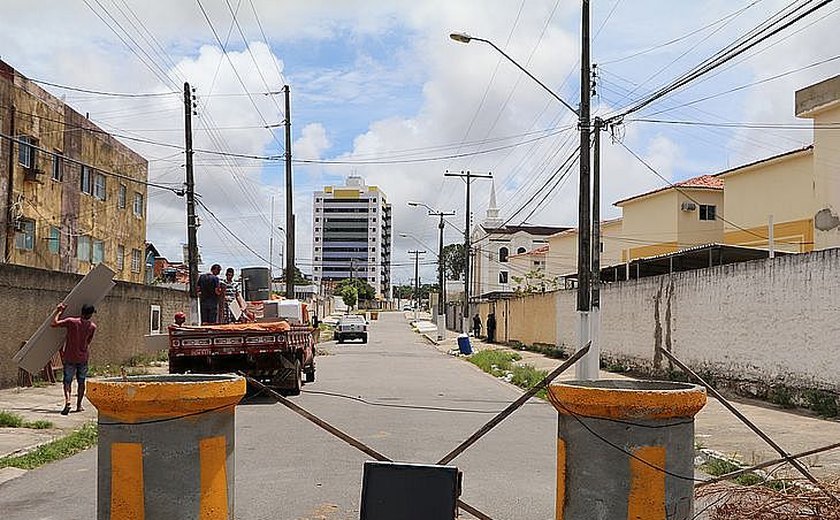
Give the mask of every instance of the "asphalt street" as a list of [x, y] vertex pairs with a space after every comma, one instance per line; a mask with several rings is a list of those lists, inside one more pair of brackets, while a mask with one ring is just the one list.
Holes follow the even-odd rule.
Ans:
[[[462, 360], [440, 353], [411, 331], [402, 313], [385, 313], [371, 325], [370, 342], [336, 345], [333, 341], [320, 346], [329, 353], [318, 358], [317, 382], [305, 386], [303, 395], [291, 399], [303, 407], [396, 461], [434, 463], [519, 395], [518, 389], [492, 378]], [[265, 401], [238, 406], [236, 414], [236, 519], [287, 519], [330, 520], [358, 519], [363, 462], [370, 458], [280, 405]], [[552, 407], [543, 401], [532, 400], [453, 462], [464, 474], [462, 499], [496, 519], [550, 519], [554, 517], [556, 416]], [[0, 486], [0, 509], [5, 520], [30, 519], [96, 518], [96, 449], [92, 450], [38, 469]]]

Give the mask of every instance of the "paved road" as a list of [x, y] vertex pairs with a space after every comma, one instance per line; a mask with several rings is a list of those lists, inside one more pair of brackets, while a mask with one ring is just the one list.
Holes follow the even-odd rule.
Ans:
[[[469, 364], [436, 351], [411, 333], [401, 313], [381, 314], [378, 323], [373, 321], [370, 344], [324, 345], [330, 354], [318, 359], [318, 382], [306, 386], [303, 394], [294, 401], [390, 457], [400, 461], [435, 462], [518, 395], [517, 389], [488, 377]], [[358, 519], [362, 466], [367, 457], [276, 403], [242, 405], [237, 409], [236, 490], [236, 517], [240, 519], [283, 519], [331, 520]], [[464, 473], [463, 499], [497, 519], [553, 519], [556, 419], [554, 409], [542, 401], [533, 400], [454, 462]], [[5, 520], [28, 519], [95, 518], [96, 450], [90, 450], [71, 458], [39, 469], [0, 486], [0, 510]], [[368, 405], [353, 399], [358, 397], [368, 400]]]

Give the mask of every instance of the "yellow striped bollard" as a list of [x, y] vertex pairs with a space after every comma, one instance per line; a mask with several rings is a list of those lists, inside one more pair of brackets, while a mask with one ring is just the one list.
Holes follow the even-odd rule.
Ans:
[[189, 519], [228, 520], [234, 517], [234, 486], [235, 406], [245, 394], [246, 384], [243, 378], [231, 375], [179, 375], [175, 374], [106, 379], [88, 382], [88, 397], [98, 410], [98, 457], [97, 520]]
[[706, 404], [705, 388], [688, 384], [652, 381], [601, 380], [597, 381], [572, 381], [549, 385], [549, 398], [558, 412], [556, 520], [687, 520], [693, 518], [694, 462], [694, 416]]

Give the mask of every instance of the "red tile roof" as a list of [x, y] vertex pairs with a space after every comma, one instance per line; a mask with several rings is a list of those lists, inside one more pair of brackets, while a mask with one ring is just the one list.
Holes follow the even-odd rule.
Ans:
[[520, 253], [508, 256], [511, 258], [518, 257], [539, 256], [544, 255], [548, 253], [549, 249], [549, 245], [544, 245], [524, 253]]
[[671, 189], [678, 188], [706, 189], [713, 190], [723, 190], [724, 186], [723, 179], [713, 175], [704, 175], [674, 183], [670, 185], [624, 199], [618, 201], [614, 203], [615, 207], [627, 202]]

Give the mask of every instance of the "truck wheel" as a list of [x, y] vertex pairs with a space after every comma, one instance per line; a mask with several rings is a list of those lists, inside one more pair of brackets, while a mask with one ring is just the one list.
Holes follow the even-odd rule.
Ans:
[[314, 366], [311, 366], [305, 370], [304, 373], [305, 379], [305, 383], [311, 383], [315, 382], [315, 370]]
[[368, 336], [369, 335], [365, 334], [362, 337], [362, 341], [363, 343], [367, 343], [368, 341]]
[[299, 359], [295, 359], [294, 368], [293, 385], [288, 391], [288, 395], [295, 396], [299, 395], [301, 393], [302, 381], [302, 374], [301, 363]]

